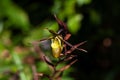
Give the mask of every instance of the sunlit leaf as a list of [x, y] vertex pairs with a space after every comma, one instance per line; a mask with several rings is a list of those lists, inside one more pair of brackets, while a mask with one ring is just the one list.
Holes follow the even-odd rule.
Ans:
[[70, 17], [70, 20], [69, 18], [67, 25], [68, 23], [68, 27], [69, 31], [73, 34], [77, 34], [75, 33], [80, 29], [81, 25], [81, 21], [83, 17], [82, 15], [78, 14], [77, 15]]
[[4, 15], [2, 16], [7, 18], [7, 23], [6, 24], [8, 28], [8, 26], [11, 27], [11, 25], [14, 25], [23, 30], [28, 30], [30, 26], [29, 21], [28, 15], [26, 14], [24, 10], [19, 7], [11, 1], [9, 0], [5, 1], [7, 0], [2, 0], [0, 4], [1, 4], [0, 10], [3, 10], [1, 11], [3, 15], [4, 13]]
[[78, 5], [82, 6], [82, 5], [91, 3], [92, 0], [77, 0]]

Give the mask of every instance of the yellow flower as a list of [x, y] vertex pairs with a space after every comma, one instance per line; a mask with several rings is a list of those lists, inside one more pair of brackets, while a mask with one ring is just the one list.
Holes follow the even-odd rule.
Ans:
[[63, 49], [63, 41], [62, 41], [59, 39], [63, 37], [60, 36], [56, 36], [52, 39], [51, 40], [51, 45], [53, 57], [57, 58], [61, 56], [60, 55]]

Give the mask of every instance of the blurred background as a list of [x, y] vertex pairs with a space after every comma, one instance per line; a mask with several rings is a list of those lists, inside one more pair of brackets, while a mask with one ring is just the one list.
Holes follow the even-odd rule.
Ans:
[[[47, 65], [39, 61], [37, 54], [34, 51], [33, 47], [31, 44], [32, 41], [41, 40], [39, 39], [45, 38], [50, 36], [50, 33], [43, 28], [47, 28], [52, 29], [55, 31], [59, 28], [56, 21], [55, 20], [53, 15], [56, 14], [58, 18], [64, 21], [68, 26], [68, 28], [72, 35], [71, 39], [68, 41], [73, 44], [74, 44], [87, 40], [87, 42], [84, 46], [80, 46], [88, 51], [88, 53], [81, 52], [77, 52], [79, 55], [79, 61], [74, 64], [71, 68], [65, 71], [63, 78], [63, 80], [120, 80], [120, 25], [120, 19], [119, 21], [120, 15], [120, 1], [118, 0], [113, 0], [115, 1], [109, 0], [0, 0], [0, 80], [32, 80], [33, 78], [33, 74], [31, 68], [31, 64], [35, 64], [37, 68], [37, 72], [44, 72], [48, 74], [49, 70], [47, 70]], [[50, 55], [49, 51], [46, 51], [46, 54]], [[43, 79], [46, 80], [48, 79]]]

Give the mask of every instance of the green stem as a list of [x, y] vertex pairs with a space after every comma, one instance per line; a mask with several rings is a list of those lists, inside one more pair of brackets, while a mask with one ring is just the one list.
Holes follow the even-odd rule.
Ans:
[[15, 63], [18, 69], [18, 71], [20, 71], [19, 77], [20, 75], [20, 80], [27, 80], [27, 79], [24, 72], [22, 71], [23, 69], [22, 63], [19, 56], [18, 57], [17, 53], [13, 53], [12, 56]]

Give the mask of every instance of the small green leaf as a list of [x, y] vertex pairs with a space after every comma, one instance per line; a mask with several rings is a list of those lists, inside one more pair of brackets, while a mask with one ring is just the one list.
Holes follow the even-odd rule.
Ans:
[[86, 4], [90, 4], [91, 2], [91, 0], [77, 0], [78, 5], [82, 6], [82, 5]]
[[78, 14], [76, 15], [69, 18], [71, 19], [68, 19], [68, 23], [67, 21], [69, 31], [73, 34], [77, 34], [75, 33], [80, 29], [81, 25], [80, 23], [83, 17], [82, 15]]

